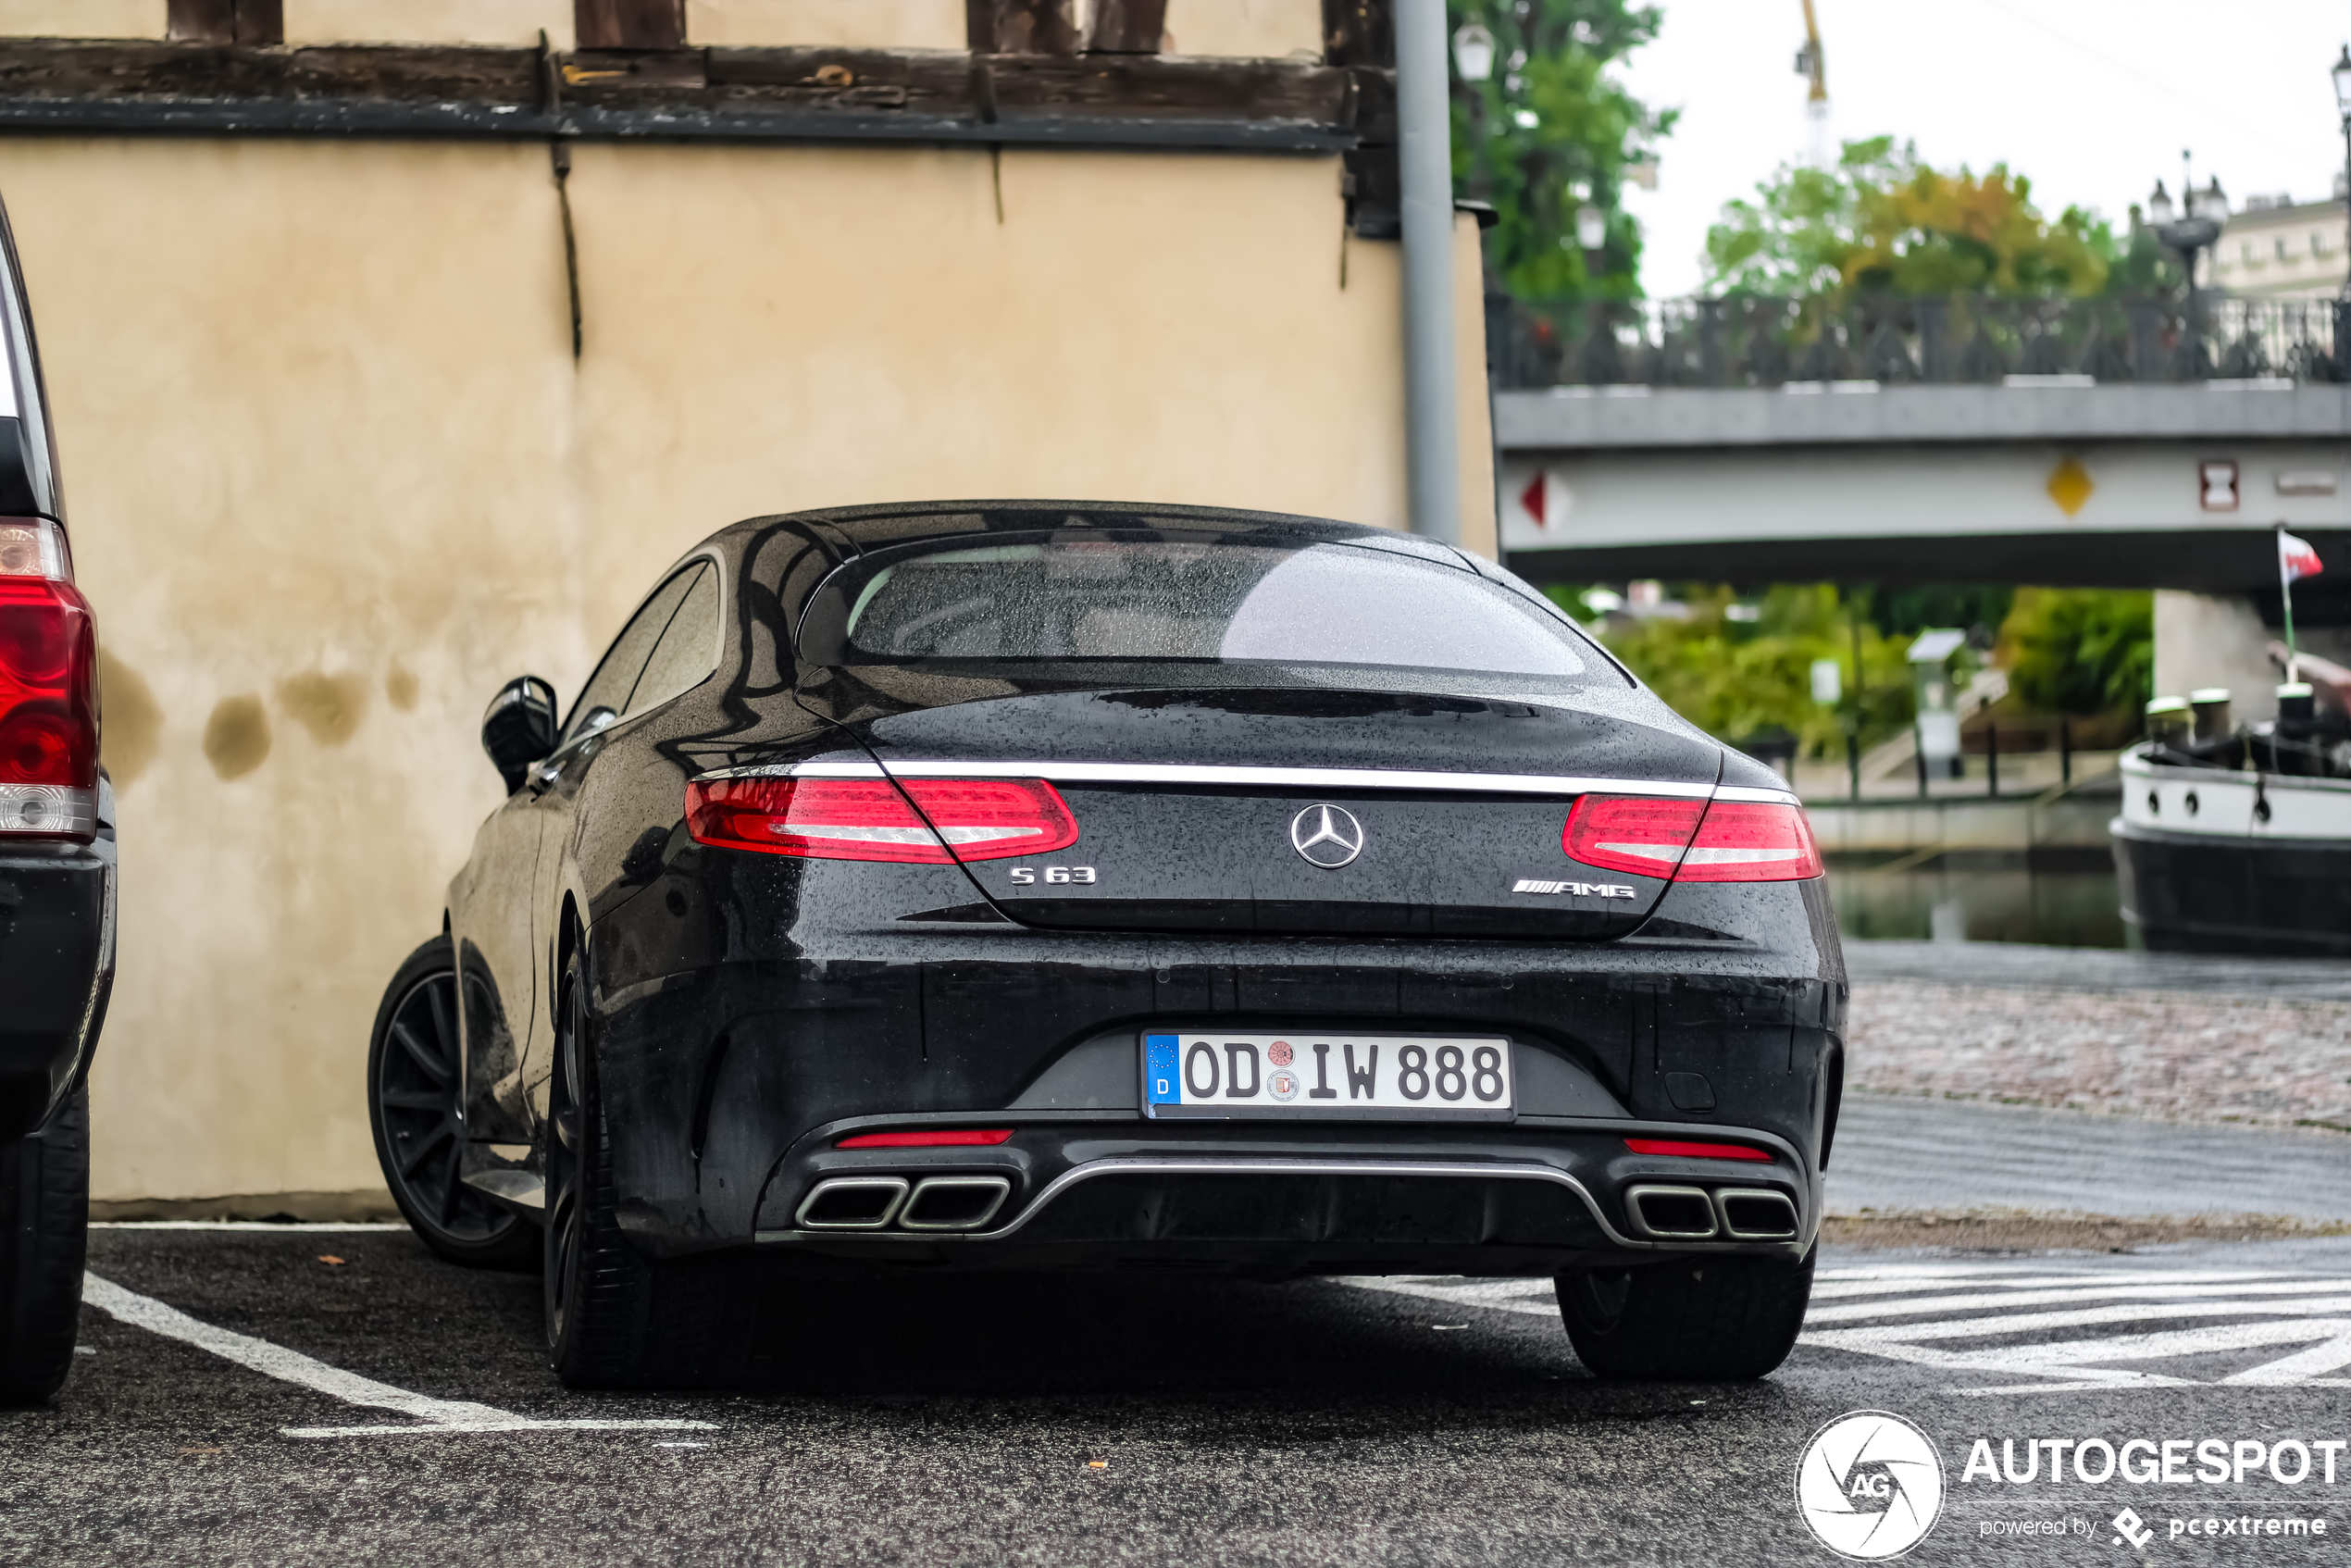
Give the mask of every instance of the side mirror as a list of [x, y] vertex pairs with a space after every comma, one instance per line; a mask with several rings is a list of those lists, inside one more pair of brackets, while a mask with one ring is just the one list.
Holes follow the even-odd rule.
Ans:
[[530, 766], [554, 751], [557, 738], [555, 694], [552, 685], [540, 678], [526, 675], [504, 685], [485, 712], [480, 731], [483, 747], [503, 778], [510, 795], [521, 787]]

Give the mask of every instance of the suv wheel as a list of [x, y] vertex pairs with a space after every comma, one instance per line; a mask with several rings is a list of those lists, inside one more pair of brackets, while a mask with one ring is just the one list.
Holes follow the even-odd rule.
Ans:
[[367, 1065], [368, 1110], [375, 1144], [384, 1178], [403, 1215], [428, 1247], [443, 1259], [468, 1265], [515, 1266], [535, 1258], [539, 1246], [530, 1223], [459, 1179], [466, 1134], [462, 1120], [465, 1076], [457, 1030], [458, 986], [450, 942], [444, 936], [420, 945], [400, 966], [383, 996], [371, 1036]]
[[1692, 1258], [1632, 1269], [1578, 1271], [1559, 1276], [1556, 1289], [1567, 1335], [1579, 1359], [1596, 1377], [1630, 1380], [1733, 1381], [1760, 1378], [1776, 1368], [1793, 1349], [1806, 1313], [1818, 1249], [1797, 1264], [1748, 1255]]
[[87, 1088], [78, 1089], [44, 1128], [24, 1138], [0, 1141], [0, 1404], [40, 1403], [60, 1388], [73, 1362], [85, 1260], [88, 1188]]

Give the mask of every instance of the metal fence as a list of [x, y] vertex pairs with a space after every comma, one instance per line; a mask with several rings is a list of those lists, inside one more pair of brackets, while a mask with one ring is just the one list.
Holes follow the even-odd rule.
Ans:
[[1544, 307], [1491, 296], [1488, 301], [1489, 361], [1505, 389], [1566, 385], [1730, 388], [1856, 381], [1893, 384], [2001, 384], [2021, 377], [2148, 383], [2275, 380], [2298, 383], [2351, 381], [2351, 308], [2332, 300], [2111, 298], [2029, 300], [1980, 297], [1831, 299], [1738, 296]]

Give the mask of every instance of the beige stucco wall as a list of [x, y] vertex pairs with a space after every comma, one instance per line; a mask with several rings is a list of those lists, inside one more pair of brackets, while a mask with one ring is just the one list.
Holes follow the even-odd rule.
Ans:
[[81, 39], [116, 38], [160, 39], [166, 35], [167, 0], [0, 0], [0, 36], [48, 36]]
[[530, 45], [543, 29], [554, 49], [568, 50], [574, 42], [574, 0], [282, 0], [286, 44], [294, 46], [348, 42]]
[[1321, 0], [1168, 0], [1164, 26], [1170, 52], [1187, 56], [1277, 57], [1294, 55], [1322, 56]]
[[[984, 151], [581, 146], [572, 180], [586, 315], [586, 356], [571, 360], [557, 211], [543, 147], [412, 143], [0, 139], [0, 167], [44, 339], [79, 561], [108, 658], [106, 753], [120, 790], [121, 976], [93, 1082], [99, 1199], [375, 1188], [360, 1089], [366, 1034], [385, 977], [439, 924], [443, 889], [500, 790], [474, 739], [479, 708], [500, 680], [528, 668], [574, 692], [602, 643], [663, 564], [707, 532], [753, 512], [892, 498], [1039, 494], [1222, 503], [1401, 523], [1397, 248], [1353, 241], [1340, 287], [1341, 217], [1335, 159], [1007, 152], [1000, 224]], [[1484, 506], [1486, 432], [1475, 331], [1464, 331], [1464, 497]], [[1474, 323], [1475, 268], [1457, 280]]]

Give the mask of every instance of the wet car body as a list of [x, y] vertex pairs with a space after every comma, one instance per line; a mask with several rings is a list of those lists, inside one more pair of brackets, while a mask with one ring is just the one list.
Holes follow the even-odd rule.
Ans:
[[[1308, 519], [1178, 507], [966, 503], [759, 518], [719, 533], [683, 563], [714, 610], [708, 678], [597, 729], [572, 723], [485, 828], [449, 902], [466, 1043], [464, 1181], [534, 1216], [547, 1206], [551, 1071], [561, 1050], [563, 976], [578, 973], [608, 1126], [612, 1207], [629, 1245], [656, 1259], [730, 1251], [818, 1264], [1524, 1274], [1728, 1253], [1796, 1262], [1810, 1252], [1842, 1077], [1843, 964], [1822, 881], [1694, 882], [1581, 866], [1562, 853], [1562, 822], [1585, 796], [1794, 803], [1774, 774], [1689, 728], [1596, 650], [1576, 690], [1488, 676], [1152, 659], [1073, 665], [863, 659], [843, 637], [851, 585], [894, 552], [1079, 530], [1229, 543], [1257, 537], [1392, 552], [1533, 598], [1499, 569], [1424, 541]], [[928, 865], [802, 857], [699, 841], [683, 806], [696, 779], [1046, 779], [1076, 820], [1076, 842], [1048, 855]], [[1510, 1054], [1510, 1109], [1439, 1119], [1303, 1119], [1280, 1111], [1172, 1115], [1147, 1092], [1144, 1040], [1225, 1041], [1336, 1038], [1499, 1040]], [[1297, 847], [1324, 806], [1353, 817], [1362, 852], [1328, 868]], [[1785, 1200], [1746, 1228], [1719, 1201], [1723, 1192]], [[899, 1185], [888, 1208], [821, 1204]], [[1627, 1203], [1642, 1188], [1689, 1195], [1647, 1213]]]

